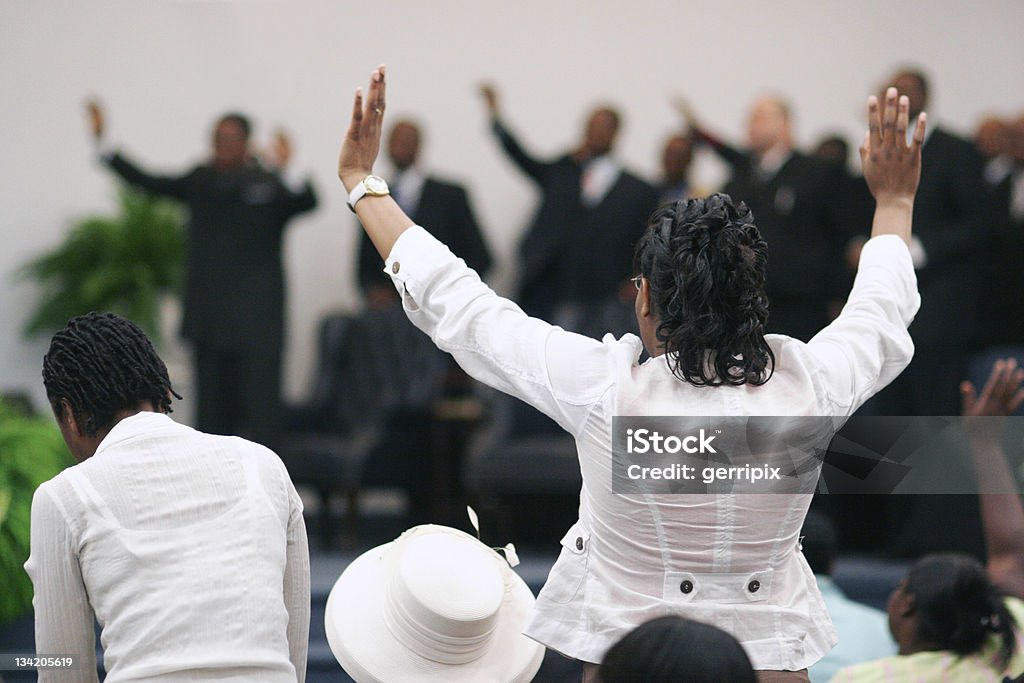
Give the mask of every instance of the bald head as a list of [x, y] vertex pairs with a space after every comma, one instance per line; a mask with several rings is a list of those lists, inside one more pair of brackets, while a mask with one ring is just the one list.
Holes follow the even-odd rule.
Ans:
[[[927, 78], [922, 71], [914, 69], [906, 69], [896, 73], [885, 86], [895, 87], [901, 95], [906, 95], [909, 100], [909, 116], [912, 121], [928, 106], [929, 86]], [[880, 101], [884, 101], [884, 88], [880, 96]]]
[[1001, 119], [994, 117], [988, 117], [979, 124], [975, 134], [975, 143], [978, 150], [986, 160], [994, 158], [1008, 151], [1011, 126]]
[[393, 165], [398, 172], [405, 171], [416, 163], [420, 151], [421, 135], [419, 125], [409, 120], [401, 120], [393, 126], [388, 143], [388, 154]]
[[848, 145], [846, 141], [843, 137], [836, 135], [830, 135], [820, 140], [813, 153], [813, 156], [821, 160], [832, 163], [842, 165], [847, 164], [849, 153]]
[[788, 104], [780, 98], [772, 96], [757, 99], [752, 107], [748, 124], [748, 141], [751, 151], [758, 156], [777, 146], [792, 147], [790, 112]]
[[663, 150], [662, 159], [662, 165], [665, 183], [671, 185], [685, 181], [693, 158], [693, 142], [691, 137], [686, 135], [675, 135], [666, 140]]
[[584, 130], [583, 149], [586, 156], [598, 156], [609, 153], [613, 147], [620, 127], [621, 119], [618, 111], [613, 108], [605, 106], [593, 110], [589, 116]]

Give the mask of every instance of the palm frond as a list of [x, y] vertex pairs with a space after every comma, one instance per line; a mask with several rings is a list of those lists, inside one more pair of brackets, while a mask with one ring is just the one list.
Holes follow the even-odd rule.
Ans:
[[93, 311], [113, 311], [131, 319], [159, 343], [159, 299], [163, 293], [179, 294], [185, 248], [185, 235], [182, 211], [178, 205], [123, 187], [118, 193], [118, 214], [111, 217], [87, 217], [77, 222], [57, 248], [32, 260], [17, 271], [17, 278], [35, 280], [40, 289], [40, 300], [25, 324], [25, 335], [50, 334], [63, 327], [69, 318]]

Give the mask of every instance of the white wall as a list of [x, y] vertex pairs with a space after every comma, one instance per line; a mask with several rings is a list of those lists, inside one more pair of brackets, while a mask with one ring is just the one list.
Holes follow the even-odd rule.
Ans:
[[[935, 81], [932, 117], [966, 133], [986, 112], [1008, 114], [1024, 110], [1024, 52], [1020, 41], [1024, 4], [1017, 0], [868, 2], [677, 0], [562, 2], [519, 0], [513, 2], [405, 1], [374, 3], [342, 1], [110, 1], [0, 0], [0, 144], [5, 170], [0, 195], [0, 389], [27, 389], [43, 404], [38, 372], [46, 340], [24, 340], [19, 332], [36, 293], [30, 285], [11, 280], [15, 267], [58, 242], [74, 217], [112, 208], [114, 184], [92, 161], [81, 106], [87, 95], [99, 95], [109, 108], [112, 138], [154, 169], [180, 170], [203, 156], [212, 119], [233, 107], [253, 114], [258, 141], [267, 141], [272, 127], [283, 123], [294, 134], [297, 167], [311, 169], [322, 197], [319, 211], [294, 223], [287, 238], [290, 314], [286, 390], [299, 397], [309, 382], [316, 320], [326, 310], [358, 306], [350, 272], [356, 228], [333, 171], [351, 94], [379, 61], [389, 64], [389, 114], [418, 116], [428, 131], [425, 160], [430, 168], [465, 180], [501, 263], [506, 282], [511, 250], [533, 207], [533, 191], [506, 163], [488, 135], [474, 84], [491, 77], [501, 86], [508, 118], [536, 152], [553, 155], [575, 141], [584, 111], [598, 100], [619, 103], [627, 115], [620, 156], [643, 174], [654, 174], [660, 143], [677, 123], [668, 95], [683, 92], [719, 131], [740, 137], [747, 103], [758, 93], [771, 90], [790, 96], [796, 108], [799, 142], [809, 144], [826, 130], [839, 129], [855, 143], [863, 131], [862, 102], [897, 64], [912, 62], [925, 66]], [[721, 169], [704, 157], [698, 164], [698, 180], [708, 185], [721, 179]]]

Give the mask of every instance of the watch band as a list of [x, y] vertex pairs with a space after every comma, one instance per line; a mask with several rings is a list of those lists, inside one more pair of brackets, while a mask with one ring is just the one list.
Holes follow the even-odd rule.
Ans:
[[[355, 206], [357, 202], [367, 195], [374, 196], [388, 196], [390, 192], [385, 181], [379, 177], [372, 175], [369, 175], [354, 186], [348, 198], [347, 204], [351, 211], [355, 214]], [[375, 191], [370, 189], [366, 181], [371, 179], [378, 182], [382, 185], [383, 191], [379, 190]]]
[[355, 185], [348, 197], [347, 204], [350, 210], [355, 214], [355, 204], [366, 195], [366, 189], [365, 181], [361, 181]]

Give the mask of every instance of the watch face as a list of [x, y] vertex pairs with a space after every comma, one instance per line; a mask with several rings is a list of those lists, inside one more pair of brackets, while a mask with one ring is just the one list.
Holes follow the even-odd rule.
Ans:
[[370, 175], [363, 180], [368, 194], [379, 195], [389, 194], [389, 189], [385, 181], [378, 176]]

